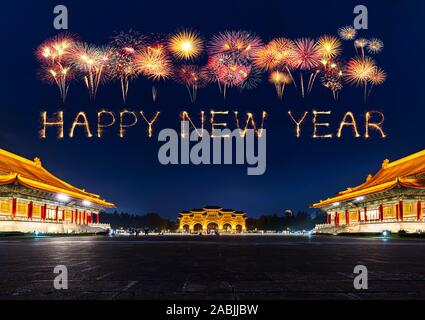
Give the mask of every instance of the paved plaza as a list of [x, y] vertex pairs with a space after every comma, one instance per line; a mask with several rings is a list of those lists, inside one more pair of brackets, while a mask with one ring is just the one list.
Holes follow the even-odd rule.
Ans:
[[[317, 237], [262, 236], [153, 236], [110, 237], [106, 236], [84, 237], [17, 239], [0, 239], [0, 299], [227, 299], [231, 300], [262, 299], [425, 299], [425, 242], [413, 240], [389, 240], [368, 238]], [[359, 264], [367, 266], [369, 277], [369, 290], [357, 291], [353, 288], [354, 266]], [[64, 265], [68, 268], [69, 290], [57, 290], [53, 288], [54, 267], [58, 265]]]

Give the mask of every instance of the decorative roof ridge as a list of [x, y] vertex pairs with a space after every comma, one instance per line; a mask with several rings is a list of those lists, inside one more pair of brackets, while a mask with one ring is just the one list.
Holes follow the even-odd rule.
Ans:
[[[421, 151], [420, 151], [405, 157], [399, 159], [392, 162], [386, 160], [385, 159], [383, 164], [386, 163], [386, 164], [385, 168], [383, 165], [383, 169], [390, 168], [401, 164], [417, 158], [421, 156], [425, 156], [425, 149]], [[389, 162], [386, 162], [387, 161]]]

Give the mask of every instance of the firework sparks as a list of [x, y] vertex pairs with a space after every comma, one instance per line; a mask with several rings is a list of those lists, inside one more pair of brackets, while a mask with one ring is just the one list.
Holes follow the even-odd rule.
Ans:
[[110, 46], [114, 48], [111, 61], [111, 77], [120, 81], [123, 102], [125, 103], [128, 96], [129, 84], [130, 80], [136, 78], [138, 74], [134, 59], [135, 53], [143, 48], [146, 43], [146, 38], [137, 31], [130, 30], [129, 32], [121, 32], [115, 35], [110, 42]]
[[197, 94], [197, 90], [202, 87], [206, 86], [208, 82], [208, 78], [207, 74], [205, 70], [197, 66], [193, 65], [183, 65], [176, 70], [174, 75], [174, 79], [179, 83], [185, 85], [187, 89], [192, 103], [196, 101]]
[[262, 42], [260, 38], [253, 34], [249, 32], [245, 31], [226, 31], [213, 36], [209, 44], [209, 53], [213, 55], [226, 53], [235, 55], [235, 59], [251, 59], [255, 54], [257, 50], [261, 48]]
[[112, 52], [110, 48], [101, 48], [89, 45], [85, 43], [79, 43], [74, 46], [71, 60], [76, 69], [82, 74], [84, 82], [89, 93], [90, 98], [94, 100], [97, 94], [99, 84], [106, 81], [107, 79], [110, 63], [112, 56]]
[[339, 40], [335, 37], [333, 36], [326, 35], [321, 37], [317, 40], [317, 44], [318, 50], [323, 59], [330, 59], [334, 58], [340, 54], [341, 52], [341, 44]]
[[342, 40], [346, 40], [346, 41], [350, 40], [354, 40], [357, 34], [357, 30], [354, 27], [350, 26], [346, 26], [338, 29], [338, 34]]
[[384, 45], [383, 43], [380, 39], [374, 38], [368, 41], [367, 49], [369, 53], [374, 54], [380, 53], [383, 49]]
[[273, 84], [275, 87], [277, 95], [280, 100], [282, 100], [284, 91], [286, 85], [292, 83], [292, 79], [290, 75], [287, 73], [280, 71], [276, 70], [276, 71], [271, 72], [269, 76], [269, 82]]
[[365, 100], [367, 96], [367, 85], [370, 78], [375, 72], [377, 67], [374, 61], [369, 57], [357, 57], [350, 60], [347, 64], [345, 72], [345, 77], [348, 83], [358, 86], [364, 86], [364, 90], [365, 94], [364, 93]]
[[[303, 70], [311, 70], [319, 66], [321, 59], [321, 55], [318, 47], [316, 42], [312, 39], [308, 38], [303, 38], [295, 40], [295, 53], [296, 61], [295, 63], [297, 68], [300, 69], [300, 82], [301, 94], [304, 99], [305, 96], [305, 88]], [[309, 83], [307, 90], [310, 91], [316, 77], [316, 72], [314, 71], [310, 73]]]
[[174, 56], [178, 59], [183, 60], [191, 60], [199, 56], [202, 51], [203, 47], [203, 42], [198, 33], [188, 30], [184, 30], [172, 36], [169, 41], [168, 45], [169, 49]]
[[163, 51], [159, 49], [146, 48], [138, 52], [135, 56], [135, 63], [139, 71], [145, 76], [153, 80], [157, 80], [166, 79], [171, 76], [171, 61]]
[[357, 50], [360, 49], [363, 57], [364, 57], [364, 50], [366, 46], [367, 48], [369, 41], [367, 39], [363, 38], [359, 38], [354, 41], [354, 46]]
[[75, 44], [75, 38], [67, 34], [59, 35], [47, 40], [39, 46], [36, 54], [37, 58], [42, 64], [41, 78], [49, 83], [56, 84], [58, 87], [63, 103], [65, 103], [69, 87], [69, 82], [73, 74], [71, 65], [66, 60], [68, 59]]

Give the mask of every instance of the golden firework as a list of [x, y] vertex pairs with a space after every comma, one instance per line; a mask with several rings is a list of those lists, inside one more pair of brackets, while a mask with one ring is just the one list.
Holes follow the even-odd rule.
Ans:
[[386, 78], [386, 74], [384, 70], [377, 68], [375, 68], [373, 72], [371, 74], [369, 78], [370, 83], [373, 85], [380, 85], [385, 82]]
[[168, 78], [171, 74], [171, 62], [165, 54], [160, 50], [153, 50], [148, 48], [138, 52], [135, 56], [135, 63], [139, 72], [145, 76], [151, 79], [155, 80], [159, 80]]
[[172, 36], [169, 41], [169, 49], [176, 58], [183, 60], [190, 60], [195, 58], [201, 54], [203, 47], [203, 42], [198, 33], [188, 30], [184, 30]]
[[291, 76], [287, 73], [280, 71], [276, 70], [276, 71], [271, 72], [269, 76], [269, 82], [273, 84], [274, 84], [276, 90], [277, 96], [278, 94], [279, 99], [282, 99], [284, 90], [286, 85], [291, 83], [293, 81], [292, 80]]
[[337, 56], [341, 53], [341, 43], [336, 37], [327, 35], [324, 35], [318, 39], [317, 44], [319, 52], [323, 58], [328, 59], [333, 58]]

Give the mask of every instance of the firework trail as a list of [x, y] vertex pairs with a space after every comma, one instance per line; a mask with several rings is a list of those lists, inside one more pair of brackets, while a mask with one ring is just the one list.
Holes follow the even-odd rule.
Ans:
[[[135, 64], [138, 71], [144, 76], [154, 81], [167, 80], [172, 74], [172, 63], [167, 54], [163, 45], [158, 44], [155, 46], [149, 46], [136, 53], [135, 58]], [[152, 96], [154, 102], [157, 98], [157, 89], [153, 84], [152, 91]]]
[[352, 59], [348, 62], [344, 73], [347, 81], [350, 84], [358, 86], [364, 86], [364, 98], [366, 101], [367, 95], [367, 86], [369, 81], [371, 77], [376, 71], [376, 65], [374, 61], [369, 57], [357, 57]]
[[318, 67], [321, 59], [321, 55], [317, 43], [313, 39], [307, 38], [303, 38], [295, 40], [295, 48], [296, 66], [300, 71], [300, 80], [301, 94], [304, 99], [305, 95], [305, 87], [304, 80], [303, 71], [309, 71], [310, 73], [308, 88], [309, 89], [316, 72], [315, 68]]
[[68, 34], [62, 34], [64, 35], [59, 35], [47, 40], [39, 46], [36, 52], [36, 57], [42, 64], [40, 75], [42, 80], [57, 85], [63, 103], [65, 103], [69, 87], [69, 83], [74, 74], [71, 65], [67, 61], [75, 44], [75, 37]]
[[111, 75], [112, 79], [119, 79], [123, 102], [125, 103], [128, 96], [129, 86], [129, 82], [138, 76], [138, 72], [134, 61], [134, 57], [137, 51], [141, 50], [146, 44], [146, 38], [138, 32], [130, 29], [128, 32], [121, 32], [114, 35], [111, 40], [109, 45], [113, 50], [111, 60]]
[[174, 77], [175, 81], [181, 84], [185, 85], [188, 91], [191, 102], [193, 103], [196, 101], [197, 93], [197, 89], [204, 87], [208, 84], [208, 76], [205, 70], [200, 67], [193, 65], [183, 65], [175, 70]]
[[271, 72], [269, 76], [269, 82], [273, 84], [275, 87], [277, 95], [280, 100], [282, 100], [284, 91], [285, 90], [285, 86], [291, 83], [292, 83], [292, 79], [290, 75], [287, 73], [280, 71], [276, 70], [276, 71]]
[[71, 63], [82, 76], [85, 85], [88, 91], [91, 100], [95, 100], [100, 83], [108, 80], [110, 64], [113, 52], [110, 48], [93, 46], [86, 43], [77, 43], [73, 48], [72, 54], [70, 59]]

